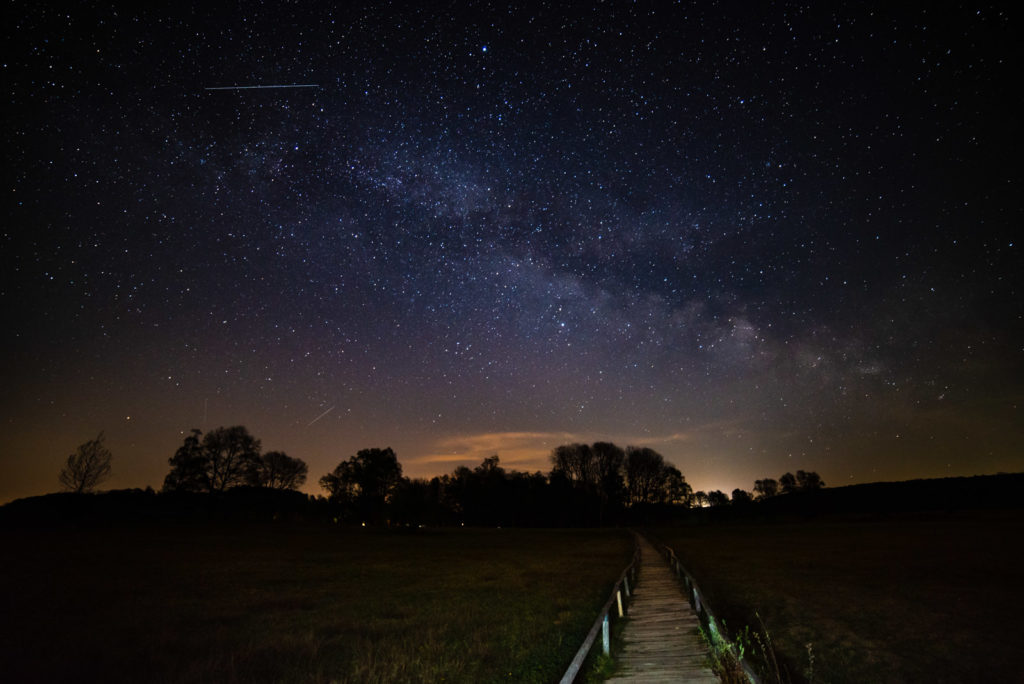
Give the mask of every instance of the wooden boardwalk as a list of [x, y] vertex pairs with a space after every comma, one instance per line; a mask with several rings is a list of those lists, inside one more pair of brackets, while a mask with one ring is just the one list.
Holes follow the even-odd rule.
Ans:
[[623, 634], [624, 648], [617, 657], [618, 671], [608, 682], [665, 683], [674, 682], [717, 683], [721, 681], [707, 665], [707, 649], [697, 630], [699, 622], [668, 564], [652, 545], [641, 535], [640, 540], [641, 554], [640, 571]]

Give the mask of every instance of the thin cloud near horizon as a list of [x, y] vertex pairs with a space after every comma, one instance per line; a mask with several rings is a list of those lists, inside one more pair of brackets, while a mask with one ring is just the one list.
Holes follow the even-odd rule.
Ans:
[[631, 437], [625, 440], [615, 438], [609, 435], [602, 435], [561, 432], [501, 432], [455, 435], [438, 439], [427, 454], [409, 459], [409, 465], [422, 467], [433, 464], [475, 464], [493, 455], [498, 455], [501, 465], [522, 468], [545, 470], [550, 469], [550, 455], [556, 447], [564, 444], [608, 441], [624, 446], [651, 446], [691, 441], [693, 436], [684, 432], [661, 436], [648, 436], [638, 439]]

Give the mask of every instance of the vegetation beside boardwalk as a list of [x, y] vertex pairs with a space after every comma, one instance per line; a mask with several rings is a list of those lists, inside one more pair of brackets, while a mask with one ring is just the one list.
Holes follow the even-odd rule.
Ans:
[[[656, 528], [649, 532], [673, 549], [696, 579], [712, 609], [734, 635], [748, 627], [747, 647], [758, 648], [752, 633], [766, 628], [781, 661], [782, 682], [925, 682], [1015, 681], [1019, 678], [1020, 644], [1024, 642], [1024, 594], [1019, 583], [1024, 574], [1024, 511], [1014, 510], [894, 515], [764, 523], [743, 522]], [[774, 671], [765, 681], [777, 681]]]
[[631, 536], [616, 530], [555, 530], [465, 529], [392, 531], [297, 525], [183, 524], [0, 531], [6, 559], [0, 570], [4, 598], [0, 664], [8, 681], [295, 682], [487, 681], [548, 682], [558, 679], [580, 644], [613, 583], [633, 553]]

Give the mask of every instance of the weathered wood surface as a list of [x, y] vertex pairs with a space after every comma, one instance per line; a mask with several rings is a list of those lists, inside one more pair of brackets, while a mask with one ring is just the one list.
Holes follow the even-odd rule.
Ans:
[[672, 682], [717, 683], [721, 680], [708, 668], [706, 647], [697, 632], [698, 620], [667, 563], [650, 543], [641, 536], [640, 540], [641, 552], [640, 573], [623, 633], [624, 647], [616, 659], [619, 668], [609, 682], [662, 684]]

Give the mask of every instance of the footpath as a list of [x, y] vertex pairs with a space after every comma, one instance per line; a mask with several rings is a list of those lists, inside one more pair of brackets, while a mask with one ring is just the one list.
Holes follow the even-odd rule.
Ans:
[[699, 621], [667, 563], [652, 545], [641, 535], [640, 540], [641, 556], [639, 576], [634, 589], [628, 619], [623, 632], [624, 648], [617, 656], [618, 670], [607, 682], [658, 684], [677, 683], [720, 683], [719, 679], [707, 665], [708, 655], [707, 647], [698, 632]]

